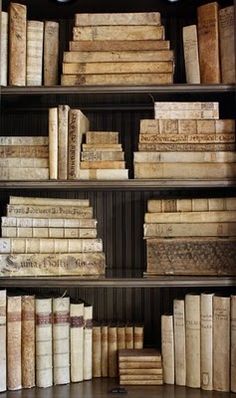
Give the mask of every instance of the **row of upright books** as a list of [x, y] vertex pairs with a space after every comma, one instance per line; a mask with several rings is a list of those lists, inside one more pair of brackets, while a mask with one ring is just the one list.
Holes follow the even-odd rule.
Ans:
[[162, 315], [161, 322], [163, 367], [164, 375], [164, 382], [168, 384], [173, 384], [195, 388], [202, 388], [203, 390], [228, 391], [236, 392], [236, 296], [232, 295], [231, 297], [221, 296], [211, 293], [203, 293], [201, 294], [187, 294], [184, 299], [175, 299], [173, 303], [173, 315]]

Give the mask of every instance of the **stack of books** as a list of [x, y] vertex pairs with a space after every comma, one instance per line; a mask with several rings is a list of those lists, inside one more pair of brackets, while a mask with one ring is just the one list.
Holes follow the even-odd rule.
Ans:
[[235, 178], [236, 174], [235, 129], [235, 121], [230, 119], [219, 119], [219, 102], [155, 102], [155, 120], [141, 120], [140, 126], [139, 145], [139, 152], [134, 152], [134, 172], [135, 178], [142, 179], [202, 179], [209, 180], [231, 178]]
[[2, 217], [2, 237], [0, 240], [0, 276], [10, 276], [63, 275], [100, 275], [105, 273], [105, 255], [103, 251], [103, 244], [102, 240], [97, 238], [97, 221], [93, 217], [93, 209], [90, 205], [88, 199], [66, 199], [19, 197], [10, 197], [10, 202], [7, 208], [7, 217]]
[[132, 349], [123, 349], [118, 351], [119, 369], [119, 380], [121, 385], [163, 385], [163, 378], [162, 359], [160, 353], [155, 349], [142, 349], [138, 350]]
[[9, 8], [9, 12], [1, 11], [1, 86], [25, 86], [54, 85], [58, 84], [58, 70], [59, 48], [59, 23], [52, 21], [45, 21], [27, 20], [27, 8], [25, 5], [11, 2]]
[[125, 349], [143, 349], [143, 341], [144, 329], [143, 325], [139, 325], [127, 324], [129, 325], [102, 324], [96, 323], [93, 327], [93, 377], [114, 377], [118, 376], [118, 351]]
[[75, 26], [73, 29], [73, 40], [70, 44], [70, 51], [64, 53], [61, 82], [62, 85], [80, 86], [93, 85], [139, 85], [162, 84], [173, 83], [173, 73], [174, 69], [173, 60], [173, 51], [170, 50], [170, 45], [169, 41], [165, 40], [165, 29], [161, 22], [161, 16], [159, 12], [146, 13], [80, 14], [75, 14]]
[[164, 378], [164, 382], [168, 384], [173, 384], [195, 388], [201, 388], [204, 390], [229, 391], [236, 392], [236, 363], [235, 359], [236, 339], [236, 295], [230, 297], [222, 296], [210, 292], [210, 293], [195, 294], [193, 293], [185, 295], [184, 299], [174, 299], [173, 306], [173, 315], [162, 315], [161, 319], [162, 351]]
[[199, 199], [154, 199], [148, 201], [148, 211], [145, 215], [144, 236], [147, 246], [147, 275], [236, 275], [236, 198], [204, 198]]

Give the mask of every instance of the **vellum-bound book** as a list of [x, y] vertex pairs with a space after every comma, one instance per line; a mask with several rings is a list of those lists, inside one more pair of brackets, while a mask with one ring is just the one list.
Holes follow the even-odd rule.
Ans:
[[236, 296], [232, 294], [231, 299], [231, 390], [232, 392], [236, 392]]
[[188, 294], [185, 297], [186, 328], [186, 386], [194, 388], [200, 388], [201, 383], [200, 380], [200, 295]]
[[27, 58], [26, 56], [27, 61], [26, 66], [26, 82], [28, 86], [38, 86], [42, 85], [42, 72], [43, 50], [43, 41], [44, 23], [39, 21], [27, 21]]
[[0, 381], [0, 392], [5, 391], [6, 389], [6, 365], [7, 367], [6, 360], [6, 354], [7, 356], [6, 349], [6, 290], [0, 290], [0, 348], [1, 346], [0, 355], [0, 376], [1, 374]]
[[118, 372], [117, 369], [117, 327], [112, 325], [108, 327], [108, 363], [109, 363], [108, 367], [109, 371], [109, 377], [116, 377]]
[[106, 325], [102, 325], [101, 328], [101, 369], [102, 377], [107, 377], [108, 375], [108, 326]]
[[83, 374], [84, 380], [88, 380], [92, 379], [92, 327], [93, 307], [90, 305], [85, 305], [84, 308], [84, 351], [83, 370]]
[[173, 310], [174, 334], [174, 348], [175, 370], [175, 381], [176, 385], [186, 386], [186, 358], [185, 335], [185, 305], [184, 300], [178, 299], [174, 299]]
[[161, 343], [162, 347], [163, 369], [163, 374], [164, 382], [167, 384], [174, 384], [175, 380], [175, 376], [174, 355], [174, 339], [173, 320], [173, 316], [171, 315], [162, 315], [161, 320]]
[[21, 356], [21, 296], [11, 296], [7, 298], [7, 386], [8, 390], [17, 390], [22, 388], [22, 379]]
[[101, 348], [102, 350], [101, 341], [101, 326], [97, 325], [93, 325], [92, 338], [93, 349], [92, 354], [92, 373], [94, 378], [103, 376], [102, 375], [102, 371], [101, 366], [102, 365], [101, 361], [102, 357], [102, 353]]
[[35, 386], [35, 299], [32, 295], [30, 296], [22, 296], [22, 388], [30, 388]]
[[213, 298], [214, 294], [210, 293], [202, 293], [201, 296], [201, 388], [205, 390], [213, 390]]
[[69, 320], [70, 308], [70, 297], [60, 297], [58, 298], [53, 298], [53, 368], [54, 384], [65, 384], [70, 382], [70, 324]]
[[81, 301], [81, 303], [71, 303], [70, 306], [70, 354], [71, 376], [71, 381], [76, 382], [83, 381], [83, 362], [84, 340], [84, 305]]

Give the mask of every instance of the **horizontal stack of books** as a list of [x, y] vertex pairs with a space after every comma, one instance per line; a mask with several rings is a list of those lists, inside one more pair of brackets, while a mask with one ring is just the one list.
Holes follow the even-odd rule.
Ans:
[[134, 152], [134, 172], [135, 178], [142, 179], [148, 178], [153, 179], [202, 179], [209, 180], [231, 178], [236, 177], [235, 129], [235, 121], [230, 119], [219, 119], [219, 103], [215, 102], [155, 102], [155, 120], [141, 120], [140, 126], [139, 145], [139, 152]]
[[174, 299], [173, 306], [173, 315], [162, 315], [161, 322], [162, 346], [162, 353], [164, 377], [164, 382], [168, 384], [173, 384], [195, 388], [201, 388], [204, 390], [229, 391], [236, 392], [236, 363], [235, 359], [236, 341], [236, 296], [227, 297], [218, 295], [212, 293], [192, 294], [187, 294], [184, 299]]
[[100, 324], [96, 323], [93, 327], [93, 377], [116, 377], [118, 374], [118, 354], [119, 350], [128, 349], [143, 349], [143, 341], [144, 329], [143, 325], [137, 325], [129, 324], [125, 325], [105, 324]]
[[119, 351], [118, 355], [119, 367], [119, 380], [121, 385], [163, 385], [163, 378], [162, 359], [160, 354], [157, 350], [153, 349], [123, 349]]
[[148, 211], [145, 215], [144, 236], [147, 246], [147, 275], [236, 275], [236, 198], [204, 198], [199, 199], [154, 199], [148, 201]]
[[10, 276], [63, 275], [93, 275], [97, 276], [105, 273], [105, 255], [103, 251], [103, 244], [102, 240], [97, 238], [97, 221], [93, 217], [93, 209], [89, 204], [89, 200], [85, 199], [66, 199], [19, 197], [10, 197], [10, 203], [7, 207], [7, 217], [2, 217], [2, 237], [0, 241], [0, 276]]
[[38, 86], [43, 84], [48, 86], [58, 84], [58, 68], [59, 46], [59, 22], [47, 21], [43, 22], [34, 20], [27, 20], [27, 8], [25, 5], [11, 2], [9, 8], [9, 12], [1, 12], [1, 86]]
[[174, 69], [173, 58], [173, 51], [170, 50], [170, 45], [169, 41], [165, 40], [165, 29], [161, 22], [161, 17], [159, 12], [154, 12], [150, 13], [130, 13], [98, 14], [75, 14], [75, 26], [73, 29], [73, 40], [70, 44], [70, 51], [64, 53], [63, 64], [63, 73], [61, 79], [61, 84], [74, 86], [99, 85], [139, 85], [162, 84], [173, 83], [173, 73]]

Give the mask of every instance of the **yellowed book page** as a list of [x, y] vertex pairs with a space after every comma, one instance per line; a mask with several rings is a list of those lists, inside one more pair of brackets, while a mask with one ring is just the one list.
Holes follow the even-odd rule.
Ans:
[[94, 378], [101, 377], [102, 375], [102, 351], [101, 332], [101, 326], [95, 326], [94, 324], [93, 329], [93, 343], [92, 362], [92, 373]]
[[39, 21], [27, 21], [27, 45], [26, 68], [26, 84], [29, 86], [38, 86], [42, 85], [42, 73], [43, 51], [43, 41], [44, 23]]
[[185, 297], [186, 334], [186, 386], [194, 388], [200, 388], [201, 383], [200, 370], [200, 295], [188, 294]]
[[140, 13], [94, 13], [90, 14], [84, 13], [81, 14], [77, 13], [75, 15], [75, 26], [88, 26], [92, 25], [96, 26], [113, 25], [160, 25], [161, 23], [161, 16], [159, 12], [144, 12]]
[[73, 40], [115, 40], [118, 36], [120, 40], [165, 40], [165, 32], [163, 26], [124, 26], [115, 26], [110, 25], [106, 26], [101, 26], [95, 27], [95, 26], [73, 27]]
[[68, 52], [64, 52], [63, 62], [73, 63], [84, 62], [82, 63], [93, 62], [146, 62], [169, 61], [173, 61], [174, 57], [173, 51], [169, 50], [164, 50], [160, 51], [101, 51], [95, 51], [90, 52], [88, 51]]
[[197, 26], [195, 25], [190, 25], [192, 26], [187, 26], [183, 27], [183, 34], [184, 56], [185, 64], [186, 82], [189, 84], [199, 84], [200, 82], [200, 73], [199, 62], [198, 49]]
[[175, 380], [175, 376], [174, 355], [174, 341], [173, 320], [173, 316], [171, 315], [162, 315], [161, 318], [161, 345], [162, 349], [163, 369], [163, 379], [166, 384], [174, 384]]
[[1, 62], [1, 74], [0, 72], [1, 77], [0, 81], [2, 86], [7, 86], [8, 82], [8, 13], [3, 11], [1, 11], [1, 44], [0, 48]]
[[26, 86], [26, 29], [26, 16], [27, 10], [25, 5], [11, 2], [9, 9], [9, 85], [14, 86]]
[[161, 84], [168, 84], [173, 83], [173, 73], [138, 73], [134, 74], [126, 73], [121, 74], [103, 74], [83, 75], [85, 74], [77, 75], [62, 75], [61, 80], [61, 85], [68, 86], [68, 85], [75, 86], [98, 85], [104, 85], [108, 84], [115, 85], [120, 85], [135, 84], [139, 85]]
[[186, 360], [185, 337], [185, 311], [184, 300], [178, 299], [174, 299], [173, 308], [174, 335], [174, 348], [175, 370], [175, 381], [176, 385], [185, 386], [186, 384]]
[[58, 66], [59, 58], [58, 60], [59, 54], [59, 23], [52, 21], [45, 21], [44, 34], [44, 68], [43, 66], [44, 72], [44, 85], [49, 86], [58, 85]]
[[1, 346], [0, 357], [0, 372], [1, 376], [0, 381], [0, 392], [6, 391], [7, 385], [7, 353], [7, 336], [6, 315], [7, 305], [6, 290], [0, 290], [0, 342]]
[[70, 373], [72, 382], [76, 382], [83, 381], [83, 366], [80, 365], [83, 363], [84, 337], [84, 317], [83, 319], [84, 313], [84, 303], [80, 303], [72, 304], [71, 302], [70, 307]]

